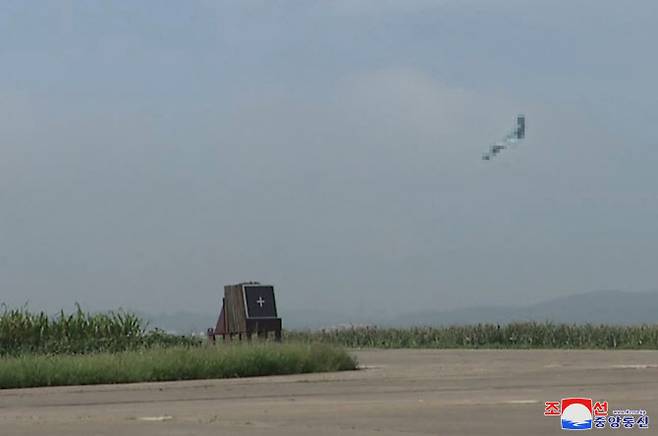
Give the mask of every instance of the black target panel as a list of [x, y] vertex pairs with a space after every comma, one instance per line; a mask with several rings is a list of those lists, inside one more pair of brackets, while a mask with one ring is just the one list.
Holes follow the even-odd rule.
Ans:
[[248, 319], [249, 318], [275, 318], [277, 317], [273, 286], [253, 285], [245, 285], [243, 286]]

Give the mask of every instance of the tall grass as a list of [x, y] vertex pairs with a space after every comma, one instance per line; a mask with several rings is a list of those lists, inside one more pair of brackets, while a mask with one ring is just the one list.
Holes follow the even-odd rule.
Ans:
[[190, 345], [198, 341], [193, 338], [172, 336], [157, 330], [148, 330], [145, 322], [134, 314], [122, 311], [92, 314], [84, 312], [77, 304], [74, 313], [67, 314], [62, 310], [55, 316], [51, 317], [44, 312], [32, 313], [26, 307], [11, 310], [2, 304], [0, 315], [0, 356], [30, 353], [47, 353], [54, 354], [69, 353], [114, 352], [137, 349], [157, 345], [176, 345], [183, 344]]
[[658, 325], [621, 326], [584, 324], [580, 325], [528, 322], [517, 322], [503, 325], [488, 324], [442, 327], [419, 327], [402, 329], [396, 328], [360, 327], [353, 328], [302, 332], [289, 331], [284, 335], [288, 339], [293, 340], [334, 344], [355, 348], [369, 347], [390, 348], [557, 348], [580, 349], [658, 349]]
[[0, 358], [0, 389], [49, 386], [121, 383], [239, 377], [332, 371], [356, 369], [357, 361], [341, 349], [327, 345], [303, 344], [256, 343], [215, 346], [155, 348], [115, 353], [99, 353], [83, 355], [27, 355]]

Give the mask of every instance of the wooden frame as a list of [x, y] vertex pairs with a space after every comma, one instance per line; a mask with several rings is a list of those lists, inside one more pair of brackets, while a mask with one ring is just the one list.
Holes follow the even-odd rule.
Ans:
[[266, 286], [256, 282], [244, 282], [233, 285], [226, 285], [224, 288], [224, 296], [221, 309], [215, 328], [209, 328], [207, 333], [210, 341], [214, 342], [217, 335], [221, 335], [225, 341], [227, 338], [231, 341], [236, 334], [241, 341], [243, 334], [248, 341], [255, 332], [261, 338], [266, 338], [269, 332], [274, 332], [275, 340], [280, 341], [282, 336], [282, 320], [277, 315], [273, 286], [272, 293], [274, 309], [274, 317], [262, 317], [248, 316], [247, 309], [246, 288], [252, 286]]

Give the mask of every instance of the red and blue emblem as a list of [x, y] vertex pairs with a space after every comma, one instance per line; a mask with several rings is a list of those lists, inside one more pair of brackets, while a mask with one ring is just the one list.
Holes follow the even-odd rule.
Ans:
[[592, 429], [592, 422], [593, 418], [592, 409], [592, 398], [565, 398], [561, 400], [561, 428], [564, 430], [588, 430]]

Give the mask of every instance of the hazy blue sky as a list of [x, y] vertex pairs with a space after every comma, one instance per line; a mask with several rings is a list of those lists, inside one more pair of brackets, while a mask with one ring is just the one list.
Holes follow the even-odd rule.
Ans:
[[[369, 315], [421, 309], [448, 309], [476, 304], [533, 302], [559, 295], [602, 289], [645, 290], [658, 288], [658, 142], [657, 138], [658, 4], [655, 0], [526, 1], [519, 0], [355, 1], [0, 1], [0, 300], [14, 305], [29, 301], [32, 308], [70, 308], [75, 300], [92, 309], [123, 307], [156, 311], [214, 311], [224, 284], [254, 279], [277, 285], [279, 307], [358, 311]], [[479, 158], [491, 142], [509, 130], [518, 112], [526, 113], [528, 126], [526, 143], [488, 163]]]

